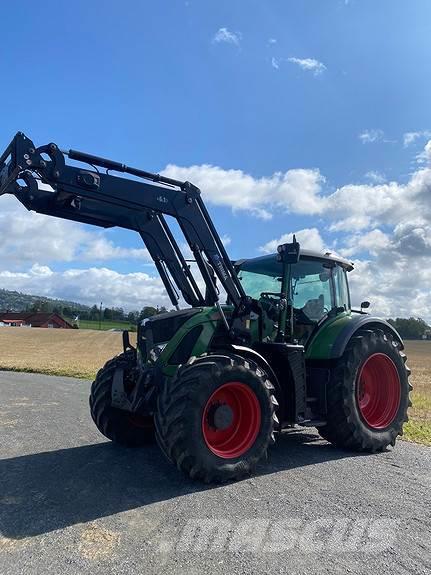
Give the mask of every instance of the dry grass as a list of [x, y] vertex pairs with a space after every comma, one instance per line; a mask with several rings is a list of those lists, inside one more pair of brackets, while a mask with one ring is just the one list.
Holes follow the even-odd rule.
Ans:
[[[96, 372], [106, 361], [122, 350], [122, 333], [87, 330], [65, 330], [4, 328], [0, 328], [0, 369], [43, 373], [93, 379]], [[405, 439], [431, 445], [431, 341], [408, 341], [405, 346], [408, 357], [408, 364], [412, 370], [411, 382], [414, 388], [412, 394], [413, 405], [409, 412], [410, 421], [405, 426]], [[132, 341], [136, 334], [130, 334]]]
[[[0, 328], [0, 369], [44, 373], [52, 375], [61, 375], [92, 379], [99, 368], [109, 359], [122, 351], [122, 334], [118, 332], [112, 332], [88, 330], [72, 330], [33, 328]], [[135, 334], [130, 334], [132, 342]]]

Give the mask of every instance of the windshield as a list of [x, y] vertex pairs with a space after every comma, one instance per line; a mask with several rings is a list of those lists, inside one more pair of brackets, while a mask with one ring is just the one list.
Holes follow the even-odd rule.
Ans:
[[241, 270], [239, 276], [239, 278], [243, 285], [246, 294], [257, 300], [260, 298], [262, 292], [280, 292], [281, 284], [280, 276], [272, 276]]

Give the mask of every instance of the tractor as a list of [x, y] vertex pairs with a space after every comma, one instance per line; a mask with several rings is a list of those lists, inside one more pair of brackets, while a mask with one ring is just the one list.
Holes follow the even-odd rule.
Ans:
[[[295, 239], [278, 247], [276, 254], [231, 261], [196, 186], [76, 150], [61, 150], [54, 142], [38, 147], [19, 131], [0, 158], [0, 194], [13, 194], [28, 210], [106, 228], [117, 226], [140, 233], [175, 310], [145, 319], [138, 325], [136, 346], [132, 345], [127, 331], [123, 332], [123, 352], [106, 363], [97, 374], [89, 398], [91, 416], [100, 432], [111, 441], [130, 447], [144, 446], [155, 438], [165, 456], [189, 477], [209, 483], [240, 479], [253, 473], [283, 429], [296, 426], [315, 427], [324, 439], [341, 448], [361, 452], [378, 452], [394, 445], [406, 421], [411, 387], [402, 338], [389, 323], [364, 311], [367, 301], [358, 310], [352, 309], [347, 277], [354, 265], [341, 257], [304, 250]], [[192, 253], [193, 261], [187, 261], [167, 221], [175, 219]]]

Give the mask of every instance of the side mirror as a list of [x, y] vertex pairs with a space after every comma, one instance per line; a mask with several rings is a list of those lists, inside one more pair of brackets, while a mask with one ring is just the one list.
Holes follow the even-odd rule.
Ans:
[[370, 302], [368, 301], [364, 301], [362, 302], [361, 302], [360, 306], [361, 308], [361, 312], [364, 309], [368, 309], [370, 306]]

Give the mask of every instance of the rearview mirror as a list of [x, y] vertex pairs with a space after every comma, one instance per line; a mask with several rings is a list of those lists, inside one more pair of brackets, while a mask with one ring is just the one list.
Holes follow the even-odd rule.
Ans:
[[368, 301], [364, 301], [360, 304], [361, 310], [363, 309], [366, 309], [370, 307], [370, 302]]
[[331, 275], [329, 270], [327, 271], [322, 272], [319, 274], [319, 278], [321, 282], [325, 282], [329, 281]]

